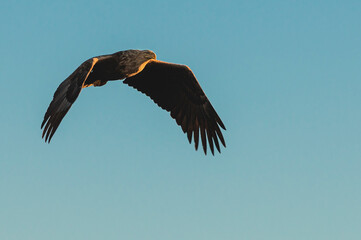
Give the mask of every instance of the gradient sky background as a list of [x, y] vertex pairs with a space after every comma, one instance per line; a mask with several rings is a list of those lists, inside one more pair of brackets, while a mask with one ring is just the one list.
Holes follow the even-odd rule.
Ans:
[[[0, 69], [1, 88], [0, 141], [0, 240], [64, 240], [127, 239], [136, 240], [182, 239], [232, 240], [245, 239], [304, 240], [360, 239], [361, 231], [361, 1], [239, 1], [52, 1], [3, 1], [0, 10]], [[111, 82], [100, 88], [89, 88], [84, 90], [63, 121], [50, 144], [45, 144], [41, 137], [40, 123], [57, 86], [81, 63], [90, 57], [132, 48], [153, 50], [161, 60], [189, 65], [228, 129], [224, 134], [228, 146], [219, 154], [206, 156], [189, 144], [184, 134], [167, 113], [156, 106], [150, 99], [120, 82]]]

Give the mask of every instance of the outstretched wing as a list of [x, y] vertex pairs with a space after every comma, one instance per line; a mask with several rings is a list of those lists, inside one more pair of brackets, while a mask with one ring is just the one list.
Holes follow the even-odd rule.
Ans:
[[66, 79], [61, 83], [54, 94], [53, 99], [48, 108], [45, 114], [44, 119], [41, 125], [42, 129], [44, 126], [42, 137], [46, 139], [44, 140], [49, 142], [57, 129], [60, 123], [70, 108], [77, 98], [80, 93], [82, 88], [84, 87], [84, 83], [88, 77], [98, 59], [96, 58], [91, 58], [83, 63]]
[[148, 96], [157, 104], [162, 108], [170, 112], [171, 117], [175, 119], [178, 125], [182, 127], [183, 132], [187, 134], [188, 139], [191, 144], [192, 136], [194, 136], [195, 148], [197, 151], [200, 132], [204, 152], [207, 153], [207, 145], [206, 134], [212, 154], [214, 154], [214, 144], [220, 153], [220, 148], [218, 138], [225, 147], [225, 142], [219, 126], [225, 130], [225, 126], [209, 101], [192, 72], [187, 66], [151, 60], [140, 73], [132, 77], [125, 79], [124, 83], [128, 84]]

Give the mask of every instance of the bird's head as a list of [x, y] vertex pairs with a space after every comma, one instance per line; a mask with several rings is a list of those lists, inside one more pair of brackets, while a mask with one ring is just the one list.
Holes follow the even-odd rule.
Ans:
[[145, 57], [149, 59], [156, 59], [156, 54], [152, 51], [148, 50], [144, 50], [142, 51]]

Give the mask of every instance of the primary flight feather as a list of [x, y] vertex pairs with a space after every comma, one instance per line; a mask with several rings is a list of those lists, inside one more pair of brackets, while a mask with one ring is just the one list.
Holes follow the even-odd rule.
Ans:
[[104, 55], [91, 58], [84, 62], [66, 79], [61, 83], [55, 92], [52, 100], [45, 114], [44, 119], [41, 125], [43, 132], [42, 136], [46, 142], [50, 142], [60, 123], [80, 93], [83, 88], [91, 86], [101, 86], [107, 83], [107, 81], [125, 79], [124, 83], [134, 88], [150, 97], [155, 103], [163, 109], [170, 112], [171, 117], [175, 119], [177, 123], [187, 135], [190, 144], [193, 136], [195, 147], [197, 151], [200, 135], [204, 152], [207, 153], [207, 139], [212, 154], [214, 154], [214, 145], [220, 153], [220, 141], [225, 148], [226, 145], [220, 128], [226, 129], [223, 123], [206, 96], [199, 84], [190, 68], [184, 65], [169, 63], [156, 60], [156, 56], [152, 51], [146, 50], [127, 50], [108, 55]]

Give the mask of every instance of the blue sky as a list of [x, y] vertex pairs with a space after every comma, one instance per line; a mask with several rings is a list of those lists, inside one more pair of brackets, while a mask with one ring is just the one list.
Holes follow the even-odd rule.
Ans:
[[[296, 239], [360, 239], [361, 233], [361, 43], [361, 1], [156, 1], [62, 1], [52, 2], [36, 1], [5, 1], [0, 10], [1, 87], [0, 142], [0, 239], [14, 240], [149, 239], [238, 239]], [[203, 151], [194, 151], [181, 130], [169, 116], [145, 96], [120, 82], [111, 82], [100, 88], [88, 88], [84, 90], [63, 121], [50, 144], [45, 144], [41, 137], [40, 124], [57, 86], [81, 63], [90, 57], [126, 49], [152, 49], [160, 60], [187, 64], [192, 70], [228, 129], [224, 133], [227, 145], [221, 154], [203, 156]]]

